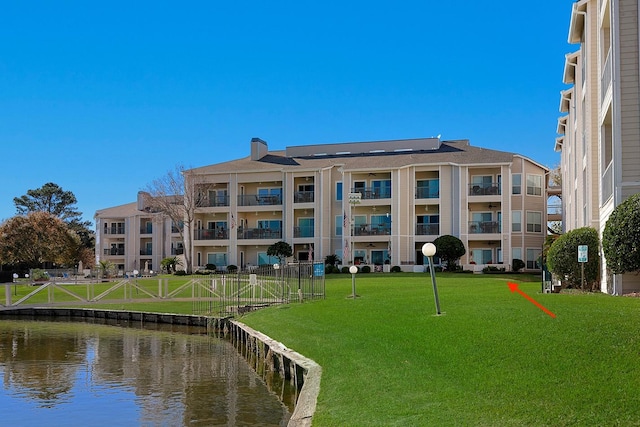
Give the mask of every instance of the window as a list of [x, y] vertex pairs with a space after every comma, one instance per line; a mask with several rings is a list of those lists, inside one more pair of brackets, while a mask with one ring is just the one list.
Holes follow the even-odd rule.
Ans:
[[371, 181], [371, 185], [374, 192], [378, 198], [391, 198], [391, 180], [375, 180]]
[[522, 225], [521, 227], [522, 219], [522, 212], [520, 211], [512, 211], [512, 232], [521, 232], [522, 230]]
[[529, 269], [540, 269], [538, 262], [541, 253], [541, 249], [537, 249], [527, 248], [526, 253], [526, 268]]
[[527, 232], [533, 232], [538, 233], [542, 232], [542, 213], [538, 211], [539, 212], [533, 211], [527, 211]]
[[265, 252], [258, 252], [257, 257], [257, 261], [259, 266], [262, 265], [272, 265], [277, 262], [279, 262], [279, 261], [277, 257], [268, 256]]
[[512, 248], [512, 260], [518, 259], [523, 260], [522, 253], [522, 249], [520, 248]]
[[517, 195], [521, 194], [521, 183], [522, 175], [520, 174], [513, 174], [512, 179], [512, 194]]
[[472, 255], [472, 260], [477, 264], [489, 264], [494, 262], [492, 258], [492, 249], [474, 249], [471, 251]]
[[342, 182], [338, 181], [337, 183], [336, 181], [336, 200], [338, 201], [342, 201], [343, 197], [343, 186]]
[[268, 229], [273, 230], [280, 230], [282, 225], [282, 221], [280, 220], [258, 220], [257, 223], [258, 228]]
[[542, 195], [542, 175], [527, 174], [527, 195], [535, 195], [539, 196]]
[[299, 218], [298, 221], [299, 232], [294, 237], [314, 237], [314, 217], [309, 218]]
[[227, 264], [227, 254], [225, 253], [207, 253], [207, 263], [216, 265], [216, 267], [222, 266], [226, 266]]
[[429, 179], [427, 180], [418, 180], [416, 190], [416, 198], [422, 199], [429, 198], [439, 198], [439, 179]]
[[339, 215], [335, 217], [335, 235], [338, 236], [342, 236], [343, 232], [342, 225], [343, 227], [343, 216]]

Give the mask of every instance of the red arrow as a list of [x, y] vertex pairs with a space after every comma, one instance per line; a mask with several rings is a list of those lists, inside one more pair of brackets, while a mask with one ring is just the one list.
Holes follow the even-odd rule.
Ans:
[[508, 285], [512, 293], [516, 291], [547, 314], [553, 318], [557, 316], [539, 303], [519, 289], [518, 284], [509, 282]]

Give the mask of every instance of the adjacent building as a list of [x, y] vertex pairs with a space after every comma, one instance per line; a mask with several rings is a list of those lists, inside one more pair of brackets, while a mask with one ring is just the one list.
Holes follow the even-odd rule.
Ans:
[[[640, 66], [640, 33], [638, 0], [584, 0], [573, 3], [568, 38], [569, 42], [578, 46], [576, 51], [566, 55], [563, 82], [571, 86], [560, 94], [560, 110], [563, 114], [558, 121], [558, 136], [555, 147], [561, 155], [563, 214], [562, 220], [565, 231], [588, 226], [599, 230], [601, 236], [608, 218], [614, 208], [631, 195], [640, 192]], [[640, 290], [640, 277], [634, 274], [614, 275], [607, 271], [606, 260], [602, 256], [601, 275], [601, 290], [613, 294], [621, 294]]]

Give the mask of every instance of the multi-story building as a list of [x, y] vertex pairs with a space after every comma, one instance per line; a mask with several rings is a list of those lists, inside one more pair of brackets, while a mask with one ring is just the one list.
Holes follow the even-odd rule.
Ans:
[[[611, 212], [630, 195], [640, 192], [640, 104], [639, 41], [640, 33], [638, 0], [584, 0], [573, 3], [568, 38], [570, 43], [579, 45], [578, 50], [566, 56], [563, 82], [572, 86], [561, 93], [560, 111], [565, 114], [559, 118], [556, 150], [561, 152], [563, 215], [563, 225], [566, 231], [587, 226], [598, 229], [601, 236]], [[601, 291], [617, 294], [640, 290], [640, 277], [634, 274], [614, 275], [608, 273], [603, 255], [601, 269]], [[589, 248], [596, 251], [600, 248]]]
[[[344, 263], [369, 264], [376, 267], [397, 265], [408, 272], [424, 264], [421, 246], [443, 235], [453, 235], [461, 239], [468, 251], [461, 261], [466, 268], [477, 269], [489, 264], [510, 268], [514, 258], [524, 260], [527, 270], [539, 270], [538, 261], [546, 234], [548, 168], [518, 154], [472, 147], [467, 140], [448, 141], [432, 138], [371, 142], [294, 146], [278, 151], [269, 151], [266, 141], [251, 139], [251, 155], [244, 158], [185, 171], [186, 188], [201, 195], [199, 207], [195, 209], [192, 241], [194, 269], [209, 263], [219, 266], [236, 265], [242, 268], [276, 262], [267, 256], [267, 247], [281, 240], [289, 242], [297, 260], [321, 260], [328, 255], [336, 255]], [[359, 199], [357, 204], [352, 198], [356, 192]]]
[[139, 193], [136, 202], [97, 211], [94, 217], [96, 224], [96, 255], [97, 261], [108, 261], [115, 266], [119, 275], [130, 274], [136, 270], [140, 274], [151, 273], [155, 270], [159, 271], [162, 259], [172, 256], [182, 256], [184, 249], [183, 242], [180, 233], [181, 224], [175, 224], [165, 216], [151, 211], [145, 204], [146, 199], [143, 193]]

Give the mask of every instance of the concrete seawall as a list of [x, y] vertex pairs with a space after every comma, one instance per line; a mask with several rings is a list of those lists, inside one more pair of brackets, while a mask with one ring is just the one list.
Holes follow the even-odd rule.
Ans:
[[5, 316], [46, 317], [93, 320], [120, 321], [191, 326], [204, 327], [212, 334], [229, 339], [256, 372], [260, 373], [267, 371], [278, 375], [286, 381], [291, 381], [298, 391], [295, 408], [288, 424], [289, 427], [305, 427], [311, 425], [316, 406], [317, 398], [320, 389], [321, 367], [313, 361], [286, 347], [282, 344], [238, 321], [228, 318], [217, 318], [205, 316], [173, 314], [78, 308], [19, 307], [0, 310], [0, 319]]

